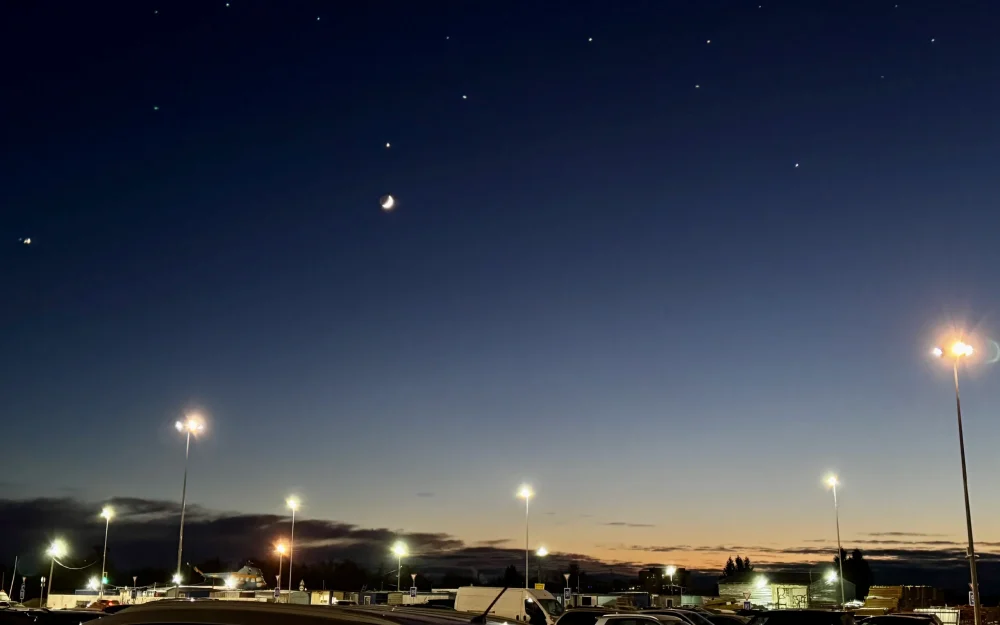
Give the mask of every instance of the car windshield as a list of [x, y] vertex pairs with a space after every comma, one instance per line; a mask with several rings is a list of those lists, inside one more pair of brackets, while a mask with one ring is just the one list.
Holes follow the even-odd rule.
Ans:
[[547, 613], [553, 617], [558, 617], [563, 611], [562, 605], [556, 600], [549, 598], [539, 598], [535, 600], [543, 609]]

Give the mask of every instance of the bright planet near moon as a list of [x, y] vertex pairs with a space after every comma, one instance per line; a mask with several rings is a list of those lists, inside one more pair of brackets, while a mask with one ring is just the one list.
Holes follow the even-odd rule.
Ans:
[[383, 210], [389, 211], [393, 209], [395, 204], [395, 200], [393, 196], [389, 194], [385, 194], [380, 199], [380, 204]]

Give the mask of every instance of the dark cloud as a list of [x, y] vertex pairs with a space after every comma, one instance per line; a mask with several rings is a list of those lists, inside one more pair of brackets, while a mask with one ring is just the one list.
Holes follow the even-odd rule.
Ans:
[[656, 527], [652, 524], [638, 523], [632, 523], [620, 521], [616, 521], [612, 522], [607, 522], [602, 525], [608, 526], [612, 526], [634, 528], [647, 528]]
[[[412, 555], [408, 560], [427, 574], [439, 574], [457, 570], [493, 575], [509, 565], [523, 562], [524, 550], [504, 547], [508, 539], [485, 540], [471, 546], [448, 534], [428, 532], [406, 533], [384, 528], [367, 528], [332, 520], [301, 518], [295, 524], [295, 561], [307, 562], [331, 559], [351, 559], [365, 566], [376, 567], [387, 560], [389, 547], [396, 540], [406, 541]], [[20, 555], [22, 569], [32, 573], [45, 567], [42, 554], [46, 545], [56, 537], [63, 538], [71, 548], [70, 557], [75, 565], [97, 561], [103, 541], [104, 523], [97, 515], [101, 505], [67, 498], [24, 500], [0, 500], [0, 530], [5, 539], [0, 544], [0, 559], [13, 561], [15, 555]], [[184, 560], [195, 564], [216, 557], [227, 562], [268, 559], [273, 544], [280, 539], [287, 539], [290, 527], [288, 516], [272, 514], [252, 514], [212, 511], [196, 505], [188, 505], [185, 520]], [[111, 525], [108, 556], [115, 566], [123, 568], [172, 567], [176, 557], [180, 507], [177, 502], [127, 498], [119, 498], [108, 502], [116, 508], [116, 516]], [[554, 553], [547, 558], [551, 566], [564, 567], [574, 560], [584, 568], [598, 569], [609, 566], [589, 556]], [[614, 563], [615, 568], [629, 568], [630, 563]]]

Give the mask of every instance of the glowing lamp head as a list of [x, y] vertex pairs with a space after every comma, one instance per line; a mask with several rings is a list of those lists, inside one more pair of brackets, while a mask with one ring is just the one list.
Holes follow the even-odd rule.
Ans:
[[393, 546], [391, 550], [393, 554], [399, 557], [407, 556], [408, 552], [407, 546], [401, 541], [397, 541]]
[[234, 589], [236, 586], [236, 580], [234, 576], [228, 576], [225, 580], [225, 587], [229, 589]]
[[968, 344], [961, 341], [959, 341], [952, 345], [951, 350], [952, 354], [957, 357], [965, 356], [967, 357], [972, 355], [974, 350], [973, 350], [972, 346]]
[[828, 487], [833, 488], [839, 485], [839, 481], [836, 475], [831, 474], [826, 478], [825, 482]]
[[46, 554], [53, 558], [62, 558], [68, 553], [68, 549], [64, 541], [58, 539], [53, 541], [46, 552]]
[[755, 581], [755, 586], [758, 588], [762, 588], [766, 586], [767, 586], [768, 582], [767, 578], [763, 576], [759, 576]]
[[197, 434], [201, 432], [205, 429], [204, 423], [200, 416], [193, 414], [187, 416], [184, 421], [179, 421], [175, 422], [175, 428], [180, 432], [186, 432], [192, 434]]
[[529, 485], [525, 484], [519, 488], [518, 493], [518, 498], [529, 499], [534, 495], [533, 491]]
[[836, 571], [831, 569], [825, 575], [825, 580], [829, 583], [835, 583], [838, 579], [838, 575]]
[[96, 576], [89, 579], [87, 584], [87, 588], [91, 590], [98, 590], [100, 583]]
[[177, 585], [181, 584], [182, 580], [182, 576], [179, 574], [175, 574], [172, 578], [172, 582], [176, 585]]
[[670, 566], [667, 566], [665, 571], [667, 576], [673, 576], [676, 572], [676, 567], [672, 565], [668, 565]]
[[930, 352], [933, 357], [940, 358], [942, 357], [944, 352], [943, 351], [943, 350], [939, 347], [934, 346], [930, 351]]
[[100, 517], [105, 519], [109, 521], [114, 515], [114, 511], [112, 507], [108, 506], [105, 506], [100, 513]]
[[286, 503], [287, 507], [293, 511], [297, 511], [300, 506], [300, 502], [298, 498], [294, 496], [287, 498]]
[[540, 557], [544, 557], [548, 555], [549, 551], [543, 546], [536, 551], [536, 555]]
[[275, 547], [275, 552], [281, 555], [283, 555], [287, 553], [287, 548], [284, 543], [278, 543]]

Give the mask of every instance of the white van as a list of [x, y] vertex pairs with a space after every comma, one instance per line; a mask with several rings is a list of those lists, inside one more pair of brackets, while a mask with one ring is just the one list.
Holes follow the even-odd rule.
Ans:
[[563, 611], [562, 606], [549, 591], [519, 588], [483, 587], [469, 586], [458, 588], [455, 600], [455, 610], [478, 615], [485, 613], [488, 607], [493, 604], [486, 616], [494, 620], [499, 618], [508, 620], [514, 623], [528, 623], [532, 625], [553, 625]]

